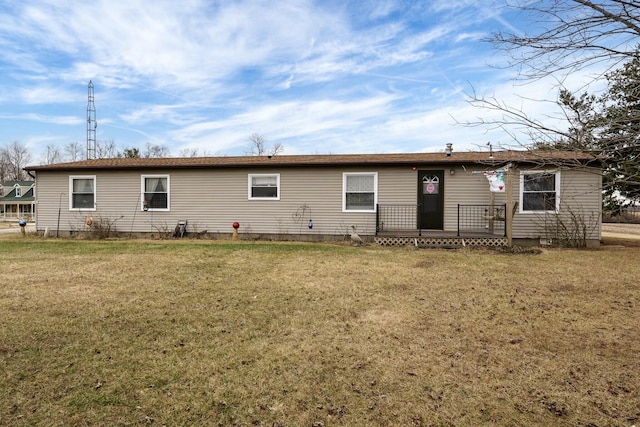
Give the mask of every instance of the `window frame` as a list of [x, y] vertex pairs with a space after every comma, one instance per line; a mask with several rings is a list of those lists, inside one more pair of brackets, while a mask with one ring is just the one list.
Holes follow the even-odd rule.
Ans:
[[[276, 201], [280, 200], [281, 196], [281, 186], [280, 173], [255, 173], [253, 174], [248, 174], [248, 200], [265, 200]], [[276, 177], [276, 197], [261, 197], [253, 196], [253, 177]]]
[[17, 185], [13, 188], [15, 188], [15, 197], [19, 198], [22, 197], [22, 187], [18, 185]]
[[[349, 213], [375, 213], [377, 208], [378, 198], [378, 172], [343, 172], [342, 200], [342, 212]], [[348, 178], [352, 176], [373, 176], [373, 187], [372, 191], [373, 195], [373, 206], [369, 209], [349, 209], [347, 206], [347, 186]]]
[[[155, 212], [170, 211], [170, 174], [145, 174], [141, 176], [141, 204], [140, 209], [143, 211], [150, 211]], [[150, 178], [166, 178], [166, 208], [154, 208], [150, 207], [145, 203], [146, 199], [145, 194], [147, 193], [146, 188], [146, 179]]]
[[[519, 210], [519, 213], [526, 214], [553, 213], [558, 213], [560, 209], [560, 181], [561, 175], [559, 170], [524, 170], [520, 172]], [[543, 175], [553, 175], [555, 178], [555, 186], [554, 190], [555, 194], [555, 205], [553, 210], [524, 210], [524, 199], [525, 193], [536, 193], [531, 191], [525, 191], [524, 185], [525, 183], [525, 176], [530, 175], [536, 175], [534, 174]], [[550, 191], [545, 191], [542, 193], [550, 193]]]
[[[70, 175], [69, 178], [69, 211], [96, 211], [97, 201], [97, 180], [96, 175]], [[89, 180], [93, 180], [93, 206], [88, 208], [78, 207], [74, 207], [74, 188], [73, 184], [75, 180]], [[83, 194], [89, 194], [87, 193], [80, 193]]]

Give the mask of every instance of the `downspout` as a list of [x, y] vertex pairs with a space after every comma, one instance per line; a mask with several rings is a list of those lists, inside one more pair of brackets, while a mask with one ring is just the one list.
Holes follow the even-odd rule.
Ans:
[[[31, 206], [31, 214], [34, 221], [35, 221], [37, 213], [36, 212], [37, 191], [37, 188], [34, 187], [34, 200]], [[27, 174], [33, 179], [34, 183], [36, 182], [36, 176], [30, 170], [26, 170]]]

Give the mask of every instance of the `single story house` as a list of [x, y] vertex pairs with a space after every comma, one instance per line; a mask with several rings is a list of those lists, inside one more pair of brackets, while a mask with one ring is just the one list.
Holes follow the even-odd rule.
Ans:
[[590, 246], [599, 244], [601, 233], [601, 163], [590, 154], [558, 151], [516, 151], [452, 152], [450, 144], [445, 152], [401, 154], [299, 155], [181, 158], [110, 158], [26, 167], [27, 171], [36, 179], [36, 226], [38, 231], [66, 235], [87, 232], [98, 223], [130, 235], [170, 233], [178, 223], [186, 224], [186, 233], [214, 238], [232, 236], [232, 224], [238, 223], [240, 238], [324, 240], [345, 238], [353, 228], [363, 239], [384, 244], [517, 244], [561, 241], [571, 238]]
[[32, 221], [35, 210], [35, 185], [34, 181], [6, 181], [0, 185], [0, 220], [19, 220]]

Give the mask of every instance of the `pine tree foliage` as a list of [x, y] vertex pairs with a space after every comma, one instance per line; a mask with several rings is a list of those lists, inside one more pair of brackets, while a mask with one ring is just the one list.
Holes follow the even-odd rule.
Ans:
[[622, 67], [607, 74], [608, 89], [600, 96], [584, 93], [578, 96], [564, 89], [560, 91], [559, 103], [567, 112], [568, 130], [561, 140], [552, 144], [535, 144], [536, 148], [558, 149], [590, 152], [604, 160], [605, 166], [603, 174], [603, 188], [605, 195], [605, 208], [615, 213], [626, 205], [640, 202], [640, 58], [634, 58]]

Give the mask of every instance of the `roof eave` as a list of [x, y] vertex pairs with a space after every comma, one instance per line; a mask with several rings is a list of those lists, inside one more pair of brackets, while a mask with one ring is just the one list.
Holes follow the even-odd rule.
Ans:
[[574, 164], [603, 163], [595, 157], [582, 153], [555, 152], [545, 153], [503, 151], [494, 153], [493, 157], [489, 157], [489, 153], [479, 152], [465, 152], [448, 156], [443, 153], [413, 153], [381, 155], [343, 155], [293, 156], [214, 158], [119, 159], [104, 159], [49, 165], [30, 166], [23, 169], [30, 171], [78, 171], [101, 170], [143, 170], [176, 169], [228, 169], [251, 168], [290, 168], [313, 167], [339, 167], [404, 166], [419, 167], [449, 165], [504, 165], [509, 163], [526, 164]]

